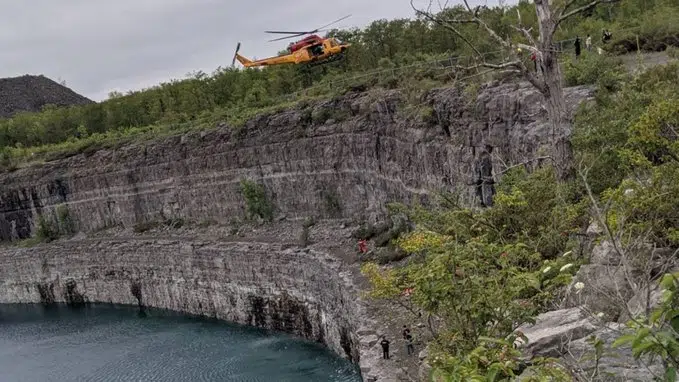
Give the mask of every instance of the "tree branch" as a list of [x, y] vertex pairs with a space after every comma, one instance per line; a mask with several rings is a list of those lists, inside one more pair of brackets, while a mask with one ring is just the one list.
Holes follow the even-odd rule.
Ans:
[[537, 44], [534, 39], [532, 35], [530, 33], [530, 29], [528, 30], [522, 27], [513, 26], [513, 24], [511, 27], [524, 35], [532, 46], [537, 46]]
[[413, 1], [415, 0], [410, 0], [411, 8], [415, 11], [416, 15], [422, 16], [426, 19], [435, 23], [451, 31], [459, 37], [469, 46], [470, 46], [477, 55], [482, 56], [479, 50], [465, 37], [461, 33], [457, 28], [453, 27], [453, 24], [470, 23], [477, 23], [474, 19], [464, 20], [443, 20], [437, 17], [434, 17], [431, 12], [426, 12], [421, 10], [414, 6]]
[[527, 39], [529, 43], [530, 44], [536, 47], [537, 47], [537, 44], [534, 39], [530, 32], [532, 29], [532, 27], [529, 29], [524, 28], [522, 22], [521, 14], [518, 8], [517, 10], [518, 23], [518, 27], [512, 25], [511, 27], [523, 34]]
[[559, 15], [563, 14], [563, 12], [564, 12], [578, 0], [568, 0], [564, 5], [560, 12], [559, 11]]
[[585, 5], [568, 12], [564, 14], [568, 6], [573, 5], [574, 1], [569, 2], [562, 12], [561, 11], [559, 17], [557, 20], [557, 25], [559, 24], [568, 18], [572, 16], [586, 11], [595, 7], [600, 4], [607, 4], [619, 2], [621, 0], [595, 0]]
[[[510, 40], [503, 38], [499, 35], [486, 23], [478, 16], [478, 10], [473, 10], [469, 5], [468, 0], [463, 0], [465, 6], [469, 14], [469, 19], [443, 19], [434, 15], [431, 11], [423, 11], [419, 9], [414, 5], [413, 0], [410, 0], [410, 4], [415, 13], [453, 32], [465, 42], [483, 62], [480, 66], [495, 69], [501, 69], [513, 67], [531, 83], [535, 87], [543, 94], [545, 91], [545, 83], [532, 71], [527, 68], [513, 48], [516, 47], [538, 52], [540, 51], [536, 46], [532, 46], [519, 43], [514, 45]], [[486, 62], [482, 53], [454, 26], [456, 24], [478, 24], [494, 40], [514, 58], [509, 62], [498, 64], [491, 64]], [[528, 31], [522, 28], [529, 39], [530, 42], [536, 43]], [[600, 1], [613, 1], [611, 0], [597, 0]]]

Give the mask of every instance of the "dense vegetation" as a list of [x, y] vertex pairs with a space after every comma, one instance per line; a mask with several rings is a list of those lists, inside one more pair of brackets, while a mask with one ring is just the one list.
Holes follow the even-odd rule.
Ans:
[[[580, 250], [579, 239], [592, 221], [598, 221], [622, 248], [641, 242], [675, 251], [679, 247], [679, 149], [679, 62], [674, 62], [639, 74], [629, 74], [609, 69], [598, 88], [595, 102], [583, 106], [576, 117], [574, 142], [577, 158], [579, 178], [568, 182], [558, 182], [551, 167], [545, 167], [529, 173], [519, 166], [503, 176], [492, 208], [477, 210], [457, 206], [455, 195], [442, 195], [438, 207], [432, 210], [419, 207], [392, 206], [393, 212], [406, 213], [418, 228], [396, 240], [394, 245], [411, 255], [407, 266], [383, 268], [373, 263], [365, 263], [362, 270], [373, 282], [372, 297], [408, 305], [431, 318], [429, 328], [434, 339], [430, 345], [430, 361], [439, 380], [507, 380], [522, 371], [520, 353], [512, 345], [517, 335], [513, 332], [521, 323], [530, 322], [536, 314], [552, 308], [585, 259]], [[632, 333], [622, 336], [616, 344], [631, 343], [635, 355], [654, 354], [666, 363], [665, 381], [675, 381], [679, 357], [679, 319], [678, 300], [679, 274], [668, 274], [661, 279], [665, 291], [661, 303], [648, 317], [640, 316], [631, 321]], [[533, 366], [538, 376], [549, 374], [556, 380], [573, 380], [562, 369], [551, 366], [549, 360], [537, 360]]]
[[[37, 160], [43, 153], [60, 152], [67, 155], [87, 149], [95, 149], [104, 144], [119, 144], [123, 138], [140, 135], [153, 136], [166, 132], [214, 126], [214, 122], [224, 120], [233, 125], [238, 125], [266, 107], [283, 107], [299, 98], [291, 95], [302, 89], [309, 89], [308, 96], [329, 94], [343, 90], [343, 86], [329, 86], [333, 81], [342, 80], [377, 69], [404, 67], [417, 62], [470, 54], [469, 48], [461, 39], [443, 27], [419, 19], [377, 20], [364, 29], [333, 31], [329, 33], [353, 44], [346, 61], [308, 71], [292, 66], [242, 70], [220, 67], [213, 74], [196, 73], [189, 78], [164, 83], [149, 89], [122, 94], [112, 94], [107, 101], [96, 104], [63, 108], [49, 108], [40, 113], [22, 113], [9, 120], [0, 121], [0, 167], [13, 168], [20, 157], [33, 156]], [[679, 11], [674, 0], [624, 0], [619, 5], [599, 7], [584, 17], [569, 20], [557, 33], [556, 40], [571, 39], [591, 33], [597, 45], [603, 27], [614, 31], [614, 40], [604, 48], [617, 52], [636, 49], [636, 33], [640, 33], [640, 46], [644, 49], [663, 49], [670, 44], [677, 44]], [[450, 79], [447, 73], [430, 66], [416, 70], [412, 69], [396, 74], [382, 72], [380, 76], [372, 75], [359, 80], [363, 85], [395, 87], [413, 79], [427, 82], [429, 87]], [[524, 1], [506, 10], [485, 8], [480, 11], [493, 27], [501, 33], [512, 36], [517, 33], [509, 25], [517, 21], [519, 11], [524, 25], [536, 25], [535, 10], [530, 2]], [[477, 33], [473, 24], [462, 28], [482, 52], [489, 52], [491, 59], [502, 59], [497, 46], [482, 33]], [[454, 16], [460, 8], [452, 8], [444, 11]], [[580, 76], [579, 81], [589, 81], [593, 79]], [[343, 85], [357, 85], [348, 81]]]

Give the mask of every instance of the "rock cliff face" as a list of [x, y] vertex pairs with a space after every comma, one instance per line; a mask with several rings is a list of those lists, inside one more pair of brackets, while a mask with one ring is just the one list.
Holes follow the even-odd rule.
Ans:
[[[433, 193], [443, 190], [456, 193], [464, 204], [488, 204], [494, 191], [493, 185], [506, 167], [520, 164], [535, 165], [551, 135], [539, 95], [528, 84], [496, 84], [482, 87], [475, 100], [456, 88], [435, 89], [423, 98], [419, 110], [407, 105], [398, 90], [379, 94], [359, 93], [258, 117], [239, 130], [221, 126], [209, 132], [199, 132], [80, 155], [0, 175], [0, 242], [33, 236], [41, 220], [60, 226], [74, 224], [77, 231], [88, 233], [114, 227], [128, 227], [159, 220], [212, 221], [226, 223], [245, 214], [245, 201], [238, 188], [242, 178], [262, 183], [277, 215], [289, 221], [310, 216], [333, 219], [373, 220], [384, 214], [386, 201], [427, 202]], [[381, 361], [376, 337], [383, 330], [378, 317], [366, 317], [357, 290], [357, 264], [343, 270], [342, 256], [326, 251], [302, 250], [280, 244], [242, 243], [192, 237], [169, 240], [131, 238], [64, 240], [30, 249], [0, 249], [0, 302], [64, 301], [76, 304], [88, 301], [138, 304], [203, 314], [241, 323], [283, 330], [325, 343], [333, 350], [359, 363], [365, 380], [400, 380], [393, 365]], [[588, 88], [566, 89], [568, 105], [575, 105], [592, 94]], [[337, 231], [326, 242], [336, 241]]]
[[[179, 218], [198, 221], [207, 219], [225, 222], [244, 214], [244, 201], [239, 192], [239, 180], [249, 178], [263, 184], [279, 215], [295, 216], [344, 217], [373, 219], [383, 213], [386, 201], [411, 201], [416, 198], [425, 203], [432, 192], [443, 190], [458, 193], [463, 203], [487, 203], [493, 192], [493, 183], [505, 166], [525, 162], [532, 163], [550, 135], [538, 94], [526, 83], [482, 87], [476, 100], [469, 101], [463, 91], [453, 88], [436, 89], [426, 96], [419, 111], [405, 107], [400, 92], [394, 91], [383, 94], [351, 94], [329, 101], [262, 116], [248, 122], [244, 129], [236, 130], [224, 126], [209, 132], [199, 132], [80, 155], [0, 175], [0, 240], [25, 238], [33, 235], [39, 215], [56, 220], [55, 206], [64, 205], [79, 231], [86, 232], [119, 225], [127, 226], [160, 219]], [[587, 88], [567, 88], [568, 102], [574, 105], [591, 94]]]
[[61, 241], [47, 246], [0, 251], [0, 303], [42, 303], [63, 302], [74, 305], [95, 302], [136, 305], [163, 308], [227, 320], [233, 322], [288, 332], [326, 345], [336, 352], [355, 362], [359, 361], [359, 351], [356, 333], [358, 326], [356, 295], [338, 260], [326, 254], [309, 250], [285, 249], [285, 245], [275, 244], [227, 242], [183, 239], [154, 240], [127, 239]]

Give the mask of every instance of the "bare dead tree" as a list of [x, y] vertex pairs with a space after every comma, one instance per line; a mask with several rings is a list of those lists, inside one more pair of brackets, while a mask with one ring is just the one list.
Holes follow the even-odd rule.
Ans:
[[[620, 0], [592, 0], [583, 5], [578, 6], [579, 0], [533, 0], [538, 20], [538, 36], [534, 36], [533, 30], [523, 25], [519, 13], [519, 24], [511, 26], [525, 38], [526, 43], [515, 43], [508, 37], [502, 37], [482, 19], [479, 13], [479, 7], [472, 9], [467, 0], [463, 0], [466, 11], [460, 18], [449, 18], [441, 12], [437, 13], [431, 11], [432, 1], [426, 10], [417, 8], [414, 4], [414, 0], [410, 0], [411, 6], [419, 16], [443, 27], [456, 35], [470, 47], [480, 62], [479, 66], [517, 73], [527, 80], [543, 95], [549, 120], [552, 127], [552, 155], [554, 159], [560, 179], [572, 178], [575, 174], [573, 163], [573, 155], [570, 140], [572, 125], [563, 93], [562, 77], [557, 56], [558, 52], [553, 45], [553, 38], [557, 29], [565, 20], [589, 10], [600, 4], [615, 3]], [[503, 63], [491, 63], [486, 61], [484, 55], [462, 32], [459, 26], [465, 24], [475, 24], [509, 54], [510, 59]], [[534, 71], [526, 67], [518, 52], [519, 48], [535, 53], [539, 71]]]

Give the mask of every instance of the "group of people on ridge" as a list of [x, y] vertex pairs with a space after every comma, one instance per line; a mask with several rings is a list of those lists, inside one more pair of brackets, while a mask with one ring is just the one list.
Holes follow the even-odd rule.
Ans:
[[[406, 342], [406, 349], [408, 356], [414, 353], [413, 337], [409, 328], [404, 324], [402, 332], [403, 338]], [[383, 359], [390, 359], [389, 349], [390, 341], [386, 339], [386, 337], [382, 335], [382, 339], [380, 343], [383, 351]]]
[[[574, 43], [575, 53], [576, 59], [580, 56], [581, 52], [581, 40], [579, 36], [576, 36]], [[603, 44], [605, 44], [612, 39], [612, 33], [604, 28], [602, 31], [602, 40]], [[592, 47], [592, 38], [590, 34], [587, 34], [585, 41], [585, 46], [588, 51], [591, 51]], [[538, 64], [537, 55], [536, 51], [532, 51], [530, 58], [534, 64], [536, 73], [538, 70]], [[597, 48], [600, 54], [602, 53], [601, 48]]]
[[[580, 56], [581, 52], [581, 41], [579, 36], [577, 35], [574, 43], [575, 51], [576, 58]], [[605, 29], [602, 32], [602, 41], [605, 45], [612, 37], [611, 32]], [[592, 39], [590, 34], [587, 35], [585, 42], [586, 49], [591, 52], [592, 46]]]

